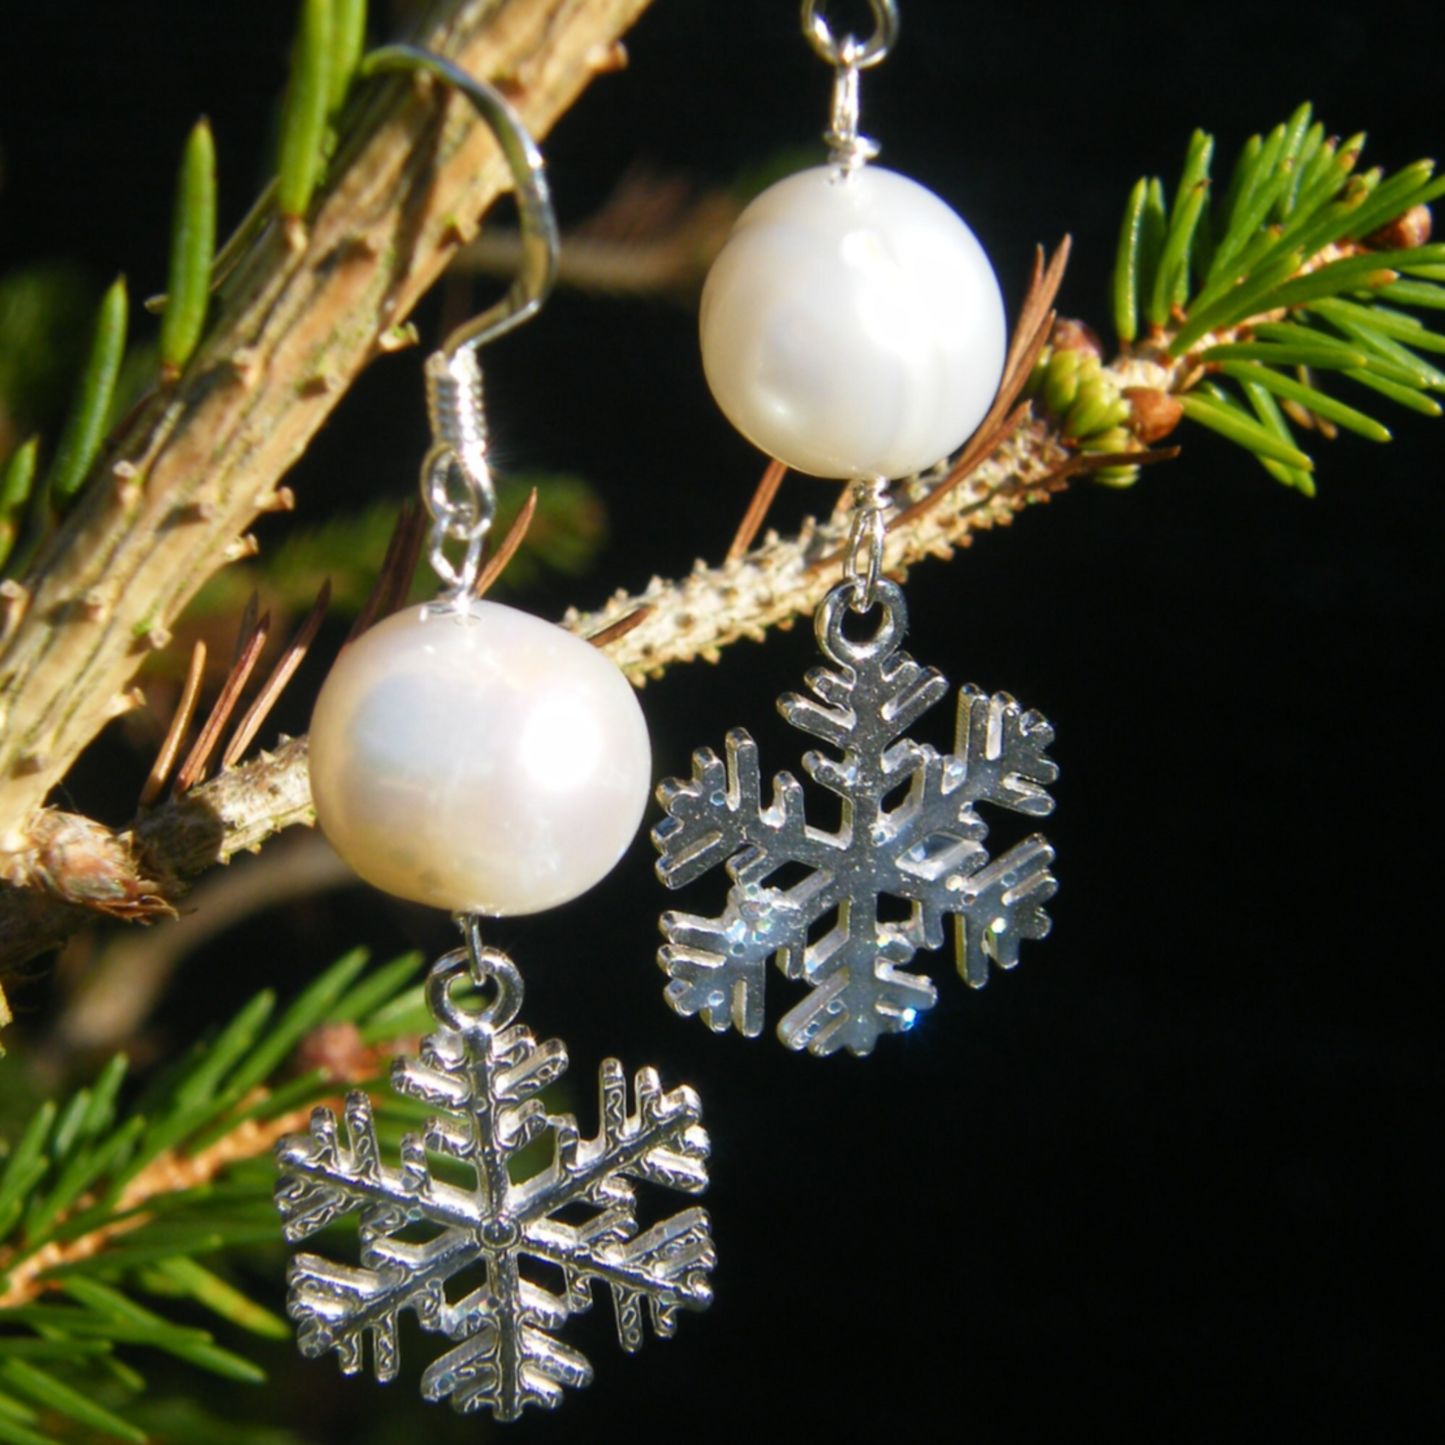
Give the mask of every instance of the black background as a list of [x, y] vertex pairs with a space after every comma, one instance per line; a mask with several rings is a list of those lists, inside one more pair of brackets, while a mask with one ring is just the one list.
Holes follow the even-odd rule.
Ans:
[[[605, 1303], [566, 1332], [593, 1359], [598, 1381], [554, 1417], [528, 1416], [511, 1438], [1048, 1440], [1419, 1437], [1442, 1423], [1438, 1268], [1441, 982], [1436, 938], [1442, 426], [1401, 412], [1393, 445], [1318, 444], [1320, 497], [1287, 494], [1240, 451], [1185, 429], [1185, 454], [1122, 494], [1084, 485], [909, 581], [914, 656], [1044, 710], [1059, 730], [1054, 933], [976, 995], [936, 955], [939, 1007], [868, 1060], [793, 1058], [771, 1039], [716, 1038], [662, 1006], [654, 914], [672, 902], [654, 882], [645, 838], [594, 894], [552, 915], [495, 929], [526, 973], [531, 1027], [568, 1038], [583, 1127], [593, 1124], [586, 1079], [606, 1052], [699, 1088], [715, 1144], [711, 1207], [721, 1256], [714, 1309], [629, 1360], [615, 1350]], [[1441, 148], [1439, 6], [990, 6], [906, 0], [899, 51], [864, 83], [865, 126], [892, 165], [938, 190], [971, 221], [1016, 310], [1035, 243], [1076, 240], [1061, 309], [1105, 327], [1108, 271], [1125, 195], [1140, 173], [1175, 178], [1192, 127], [1212, 129], [1224, 157], [1308, 98], [1333, 131], [1370, 130], [1369, 159], [1394, 167]], [[160, 289], [172, 176], [186, 128], [204, 110], [218, 133], [224, 225], [242, 215], [260, 170], [294, 8], [278, 0], [15, 6], [0, 16], [0, 265], [70, 253], [103, 277], [124, 268], [136, 297]], [[713, 410], [696, 363], [693, 317], [663, 302], [627, 305], [566, 295], [488, 358], [493, 418], [504, 463], [580, 470], [605, 494], [614, 537], [594, 576], [527, 602], [547, 615], [722, 554], [762, 463]], [[546, 145], [563, 222], [585, 217], [635, 159], [714, 184], [819, 131], [828, 77], [797, 34], [791, 0], [659, 0], [630, 40], [630, 69], [599, 81]], [[291, 989], [348, 944], [445, 946], [445, 925], [357, 890], [267, 919], [189, 967], [167, 1007], [181, 1039], [266, 981]], [[660, 775], [687, 771], [689, 751], [744, 723], [760, 738], [765, 769], [795, 767], [802, 740], [774, 718], [772, 702], [813, 660], [807, 627], [675, 673], [643, 693]], [[411, 483], [425, 437], [417, 352], [375, 365], [292, 476], [303, 518]], [[415, 1402], [377, 1426], [377, 1389], [275, 1351], [276, 1389], [233, 1403], [323, 1441], [471, 1438], [488, 1427]], [[795, 479], [780, 518], [829, 503]], [[417, 1367], [436, 1344], [412, 1335], [405, 1347]]]

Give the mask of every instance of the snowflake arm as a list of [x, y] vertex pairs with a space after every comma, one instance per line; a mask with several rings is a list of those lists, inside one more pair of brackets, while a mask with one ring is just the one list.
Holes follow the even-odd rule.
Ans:
[[959, 972], [970, 986], [980, 988], [987, 982], [989, 960], [1008, 970], [1017, 964], [1021, 939], [1042, 939], [1050, 931], [1051, 921], [1041, 905], [1056, 893], [1057, 883], [1048, 870], [1055, 850], [1040, 835], [1034, 835], [1007, 851], [991, 864], [963, 880], [956, 909], [956, 949]]
[[860, 712], [871, 712], [888, 727], [884, 742], [901, 734], [947, 694], [948, 682], [936, 669], [920, 665], [906, 653], [894, 653], [875, 666], [841, 664], [837, 671], [819, 667], [809, 670], [804, 679], [814, 698], [787, 692], [778, 701], [779, 710], [791, 725], [840, 749], [849, 749], [855, 744]]
[[990, 696], [969, 684], [960, 688], [954, 760], [963, 769], [959, 784], [969, 802], [985, 801], [1039, 818], [1053, 812], [1054, 802], [1045, 787], [1057, 780], [1058, 768], [1044, 753], [1055, 737], [1051, 725], [1037, 711], [1026, 711], [1006, 692]]
[[726, 765], [708, 748], [696, 752], [691, 780], [668, 779], [656, 791], [667, 815], [653, 830], [652, 838], [661, 855], [655, 868], [660, 880], [670, 888], [685, 886], [720, 863], [729, 862], [734, 877], [761, 878], [785, 862], [818, 860], [821, 864], [833, 839], [806, 826], [802, 789], [792, 776], [784, 772], [775, 779], [772, 805], [763, 808], [757, 745], [744, 729], [734, 729], [725, 737]]
[[930, 979], [905, 972], [901, 966], [911, 959], [918, 944], [909, 940], [906, 928], [880, 923], [866, 899], [840, 906], [837, 926], [806, 951], [813, 989], [779, 1021], [778, 1036], [787, 1047], [824, 1056], [845, 1047], [860, 1057], [871, 1052], [880, 1034], [905, 1029], [936, 1002], [936, 991]]

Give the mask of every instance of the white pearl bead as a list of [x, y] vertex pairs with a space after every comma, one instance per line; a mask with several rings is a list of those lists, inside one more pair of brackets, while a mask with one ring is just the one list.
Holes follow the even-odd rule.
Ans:
[[847, 177], [827, 166], [800, 172], [768, 188], [745, 209], [708, 276], [701, 303], [700, 329], [704, 369], [713, 394], [730, 421], [757, 446], [799, 472], [831, 478], [900, 478], [930, 466], [962, 445], [986, 414], [1001, 380], [1007, 342], [1002, 297], [987, 255], [962, 219], [931, 191], [892, 171], [867, 165]]
[[495, 602], [473, 601], [466, 614], [416, 607], [395, 615], [367, 632], [344, 652], [321, 690], [312, 719], [309, 760], [312, 793], [320, 824], [337, 851], [364, 879], [397, 896], [447, 909], [494, 915], [526, 914], [561, 904], [589, 889], [614, 866], [632, 839], [645, 809], [651, 785], [651, 749], [645, 722], [632, 687], [605, 654], [557, 626]]

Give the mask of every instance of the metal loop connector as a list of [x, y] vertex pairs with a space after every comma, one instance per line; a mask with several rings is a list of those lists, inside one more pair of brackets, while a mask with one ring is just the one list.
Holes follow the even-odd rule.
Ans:
[[[451, 601], [461, 601], [470, 592], [480, 567], [484, 540], [496, 514], [496, 495], [487, 456], [488, 441], [481, 368], [474, 350], [467, 348], [450, 355], [444, 350], [431, 354], [425, 366], [428, 406], [434, 442], [422, 465], [422, 496], [433, 522], [428, 556], [433, 569], [448, 586]], [[445, 553], [448, 540], [466, 542], [466, 553], [460, 565], [453, 565]]]
[[[465, 940], [464, 946], [449, 952], [436, 962], [426, 980], [426, 994], [429, 1009], [440, 1022], [462, 1036], [475, 1039], [500, 1031], [516, 1018], [523, 1001], [523, 983], [518, 971], [508, 955], [482, 945], [479, 917], [471, 914], [459, 914], [454, 916]], [[477, 1009], [464, 1008], [451, 998], [450, 987], [465, 978], [479, 989], [491, 984], [495, 994], [490, 1002]]]
[[859, 72], [881, 62], [896, 41], [899, 17], [894, 0], [868, 0], [876, 22], [872, 37], [862, 42], [850, 33], [838, 40], [821, 11], [822, 0], [804, 0], [802, 11], [803, 30], [814, 50], [835, 69], [829, 129], [824, 132], [832, 164], [848, 176], [879, 154], [879, 145], [859, 132]]
[[823, 138], [829, 147], [830, 162], [848, 175], [879, 155], [880, 148], [876, 142], [860, 133], [859, 66], [855, 59], [859, 44], [850, 36], [844, 40], [842, 50], [843, 58], [835, 70], [830, 125]]
[[899, 31], [899, 16], [895, 0], [868, 0], [875, 24], [873, 34], [856, 49], [854, 59], [850, 62], [845, 60], [845, 47], [858, 44], [851, 36], [838, 40], [823, 13], [827, 0], [802, 0], [802, 29], [816, 53], [829, 64], [839, 68], [850, 63], [861, 69], [866, 69], [881, 62], [896, 43]]
[[[432, 52], [403, 44], [375, 50], [364, 63], [365, 75], [417, 70], [441, 79], [465, 96], [496, 136], [512, 176], [520, 223], [522, 267], [505, 296], [487, 311], [453, 331], [424, 367], [433, 444], [422, 464], [421, 492], [433, 522], [428, 553], [432, 568], [445, 584], [448, 602], [461, 603], [469, 595], [479, 572], [485, 538], [496, 513], [496, 498], [487, 455], [488, 435], [478, 350], [528, 319], [539, 309], [555, 282], [560, 239], [541, 153], [517, 113], [494, 88]], [[448, 541], [467, 543], [462, 561], [455, 565], [445, 553]]]
[[853, 584], [852, 610], [860, 613], [869, 611], [874, 605], [882, 572], [886, 530], [885, 513], [888, 503], [888, 482], [884, 479], [855, 481], [853, 507], [849, 538], [844, 558], [844, 578]]

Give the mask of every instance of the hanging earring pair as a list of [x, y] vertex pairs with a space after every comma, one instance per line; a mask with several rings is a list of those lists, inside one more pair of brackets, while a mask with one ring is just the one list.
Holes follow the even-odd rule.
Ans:
[[[932, 980], [907, 968], [918, 950], [942, 947], [945, 919], [953, 917], [959, 971], [972, 987], [984, 985], [991, 965], [1015, 965], [1021, 940], [1045, 936], [1053, 849], [1036, 834], [989, 862], [980, 802], [1037, 817], [1052, 811], [1051, 727], [1006, 695], [961, 688], [953, 752], [944, 755], [904, 734], [949, 691], [945, 677], [901, 651], [908, 618], [902, 589], [886, 577], [889, 483], [924, 470], [960, 447], [985, 416], [999, 385], [1007, 349], [1002, 298], [987, 256], [969, 228], [940, 198], [906, 177], [868, 164], [879, 148], [858, 131], [860, 73], [884, 60], [899, 34], [895, 0], [869, 0], [876, 27], [868, 40], [834, 36], [820, 0], [803, 0], [803, 34], [834, 71], [829, 164], [788, 177], [765, 191], [742, 213], [706, 280], [699, 319], [704, 370], [720, 409], [747, 438], [793, 471], [849, 482], [853, 514], [841, 581], [826, 594], [813, 620], [826, 665], [807, 674], [808, 696], [786, 693], [778, 705], [788, 723], [840, 752], [805, 754], [805, 773], [842, 801], [841, 827], [831, 833], [807, 824], [803, 789], [790, 773], [780, 773], [764, 803], [757, 746], [742, 728], [727, 734], [725, 761], [707, 748], [695, 754], [692, 778], [667, 780], [657, 792], [667, 816], [654, 830], [660, 881], [677, 889], [724, 863], [732, 883], [720, 917], [665, 912], [660, 956], [670, 1007], [719, 1031], [762, 1032], [768, 960], [809, 992], [780, 1018], [777, 1036], [794, 1051], [870, 1053], [881, 1034], [906, 1030], [937, 1000]], [[877, 614], [872, 635], [857, 641], [845, 630], [849, 617]], [[774, 873], [801, 865], [807, 876], [788, 887], [771, 886]], [[879, 910], [885, 896], [907, 905], [907, 918], [885, 918]]]
[[[639, 1180], [695, 1195], [706, 1188], [708, 1144], [696, 1095], [684, 1086], [665, 1092], [654, 1069], [636, 1074], [631, 1108], [621, 1063], [607, 1059], [600, 1069], [601, 1130], [585, 1139], [573, 1114], [553, 1111], [541, 1093], [569, 1064], [560, 1040], [537, 1041], [516, 1020], [523, 981], [509, 957], [482, 942], [481, 918], [538, 912], [581, 895], [614, 866], [640, 824], [652, 776], [648, 733], [632, 688], [604, 654], [561, 628], [473, 595], [494, 506], [478, 350], [537, 311], [554, 281], [558, 241], [541, 156], [517, 117], [497, 92], [432, 53], [399, 45], [369, 56], [367, 72], [426, 71], [465, 95], [496, 134], [514, 175], [523, 235], [523, 270], [502, 303], [453, 335], [425, 366], [434, 444], [422, 464], [421, 493], [433, 520], [430, 558], [445, 587], [436, 601], [399, 612], [353, 641], [325, 682], [313, 715], [309, 764], [317, 817], [330, 842], [364, 879], [397, 896], [453, 912], [464, 942], [433, 965], [425, 985], [435, 1030], [391, 1072], [394, 1089], [439, 1110], [422, 1131], [402, 1137], [399, 1166], [383, 1163], [372, 1102], [359, 1090], [347, 1096], [343, 1130], [331, 1109], [316, 1109], [308, 1132], [279, 1141], [277, 1201], [288, 1240], [301, 1241], [347, 1213], [360, 1216], [359, 1266], [301, 1253], [290, 1263], [288, 1308], [306, 1356], [336, 1351], [344, 1373], [361, 1371], [368, 1336], [376, 1378], [390, 1381], [398, 1370], [398, 1314], [411, 1308], [422, 1328], [457, 1342], [423, 1371], [422, 1395], [508, 1420], [591, 1381], [589, 1361], [556, 1336], [569, 1317], [589, 1307], [596, 1285], [611, 1292], [620, 1344], [630, 1352], [643, 1344], [645, 1312], [660, 1336], [673, 1334], [681, 1310], [707, 1307], [714, 1254], [707, 1214], [691, 1207], [640, 1233], [634, 1184]], [[550, 1135], [551, 1162], [519, 1180], [512, 1171], [521, 1150]], [[542, 1261], [563, 1279], [560, 1294], [528, 1277], [528, 1261]], [[448, 1282], [482, 1266], [485, 1283], [449, 1299]], [[460, 1003], [453, 990], [468, 983], [488, 998], [480, 1008]]]

